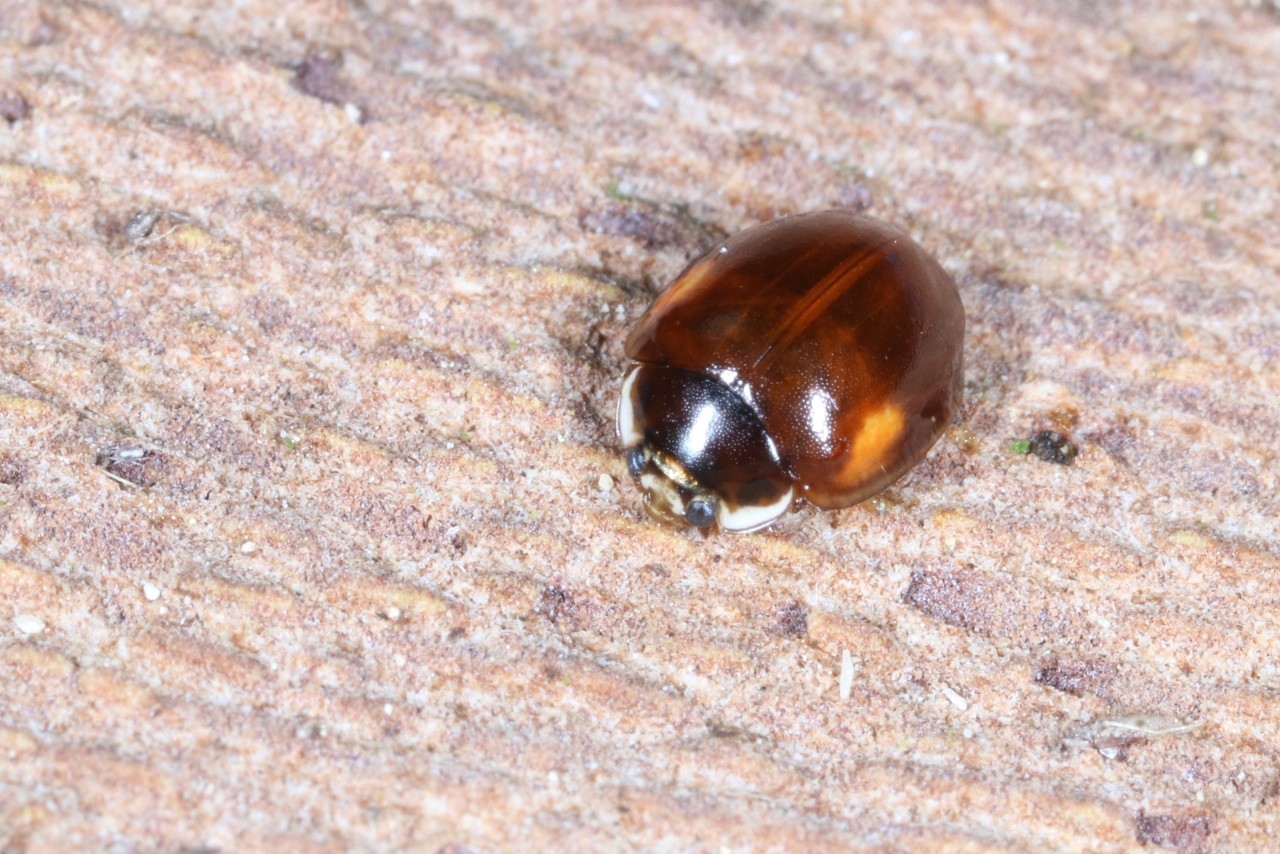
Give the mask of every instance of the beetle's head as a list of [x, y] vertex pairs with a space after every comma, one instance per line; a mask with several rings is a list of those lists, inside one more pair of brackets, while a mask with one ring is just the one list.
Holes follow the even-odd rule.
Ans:
[[790, 508], [795, 495], [791, 478], [786, 473], [775, 448], [755, 411], [733, 390], [720, 381], [701, 373], [643, 363], [633, 368], [624, 380], [618, 411], [618, 432], [627, 457], [628, 468], [643, 493], [647, 510], [661, 522], [745, 533], [768, 525]]

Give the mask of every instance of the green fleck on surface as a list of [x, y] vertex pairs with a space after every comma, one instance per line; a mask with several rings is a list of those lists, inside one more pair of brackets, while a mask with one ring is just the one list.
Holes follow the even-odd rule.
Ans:
[[1017, 439], [1010, 441], [1009, 446], [1010, 452], [1019, 455], [1027, 455], [1030, 451], [1030, 440], [1026, 439]]

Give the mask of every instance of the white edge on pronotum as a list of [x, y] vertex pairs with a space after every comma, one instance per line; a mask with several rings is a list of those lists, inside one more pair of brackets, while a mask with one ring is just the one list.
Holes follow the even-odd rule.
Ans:
[[635, 409], [632, 397], [632, 390], [635, 378], [640, 368], [637, 364], [627, 375], [623, 383], [617, 411], [617, 431], [624, 449], [629, 449], [642, 443], [644, 436], [636, 417]]

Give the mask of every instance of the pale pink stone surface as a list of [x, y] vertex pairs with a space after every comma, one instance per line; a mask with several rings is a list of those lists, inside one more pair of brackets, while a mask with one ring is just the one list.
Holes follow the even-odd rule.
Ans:
[[[0, 838], [0, 847], [37, 850], [212, 846], [228, 850], [846, 848], [851, 846], [1253, 850], [1271, 843], [1280, 795], [1280, 589], [1276, 436], [1280, 434], [1280, 14], [1273, 3], [257, 3], [0, 3]], [[970, 315], [966, 420], [905, 480], [862, 508], [795, 514], [761, 535], [705, 538], [649, 524], [612, 443], [622, 335], [664, 281], [726, 233], [785, 212], [856, 207], [906, 227], [956, 275]], [[1052, 426], [1080, 447], [1070, 468], [1011, 453], [1010, 441]]]

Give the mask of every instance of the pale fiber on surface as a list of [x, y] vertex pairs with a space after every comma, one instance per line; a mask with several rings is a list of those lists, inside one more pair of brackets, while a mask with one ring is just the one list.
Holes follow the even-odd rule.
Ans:
[[[0, 844], [27, 850], [213, 847], [233, 850], [786, 847], [795, 850], [874, 844], [927, 848], [1256, 849], [1280, 828], [1280, 589], [1276, 436], [1280, 434], [1280, 17], [1273, 3], [664, 3], [648, 4], [0, 3], [0, 750]], [[956, 275], [969, 312], [966, 422], [884, 498], [840, 513], [801, 512], [758, 536], [707, 538], [649, 524], [612, 441], [622, 337], [657, 287], [726, 233], [785, 212], [860, 207], [907, 228]], [[1050, 426], [1066, 431], [1081, 451], [1070, 468], [1011, 453], [1010, 441]]]

